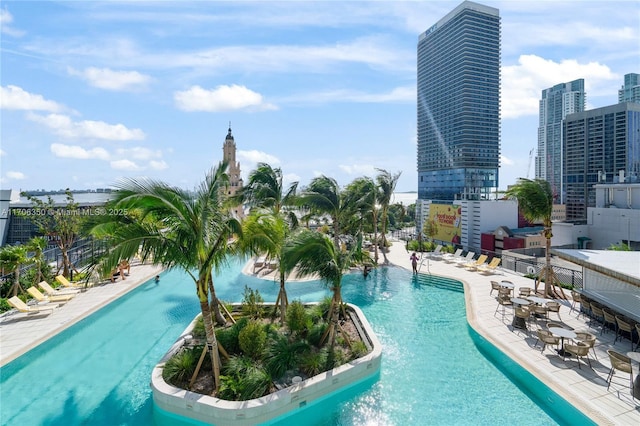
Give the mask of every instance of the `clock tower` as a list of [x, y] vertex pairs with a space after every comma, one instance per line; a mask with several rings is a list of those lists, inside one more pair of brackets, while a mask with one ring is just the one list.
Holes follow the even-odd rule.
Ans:
[[[243, 181], [241, 177], [240, 164], [236, 160], [236, 146], [234, 138], [232, 134], [231, 125], [230, 123], [227, 135], [223, 147], [223, 160], [228, 163], [228, 167], [227, 172], [229, 176], [229, 187], [227, 191], [227, 196], [234, 196], [243, 186]], [[244, 213], [242, 205], [240, 205], [233, 208], [234, 215], [237, 219], [241, 219], [244, 217]]]

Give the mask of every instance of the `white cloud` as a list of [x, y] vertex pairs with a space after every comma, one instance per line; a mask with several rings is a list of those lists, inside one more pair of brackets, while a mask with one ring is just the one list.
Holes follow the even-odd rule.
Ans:
[[121, 124], [110, 124], [100, 121], [85, 120], [74, 122], [68, 116], [60, 114], [51, 114], [44, 116], [31, 113], [26, 117], [31, 120], [42, 124], [51, 129], [57, 134], [66, 138], [90, 138], [121, 141], [132, 140], [140, 140], [145, 139], [146, 135], [141, 129], [130, 129]]
[[7, 171], [6, 174], [7, 179], [14, 180], [22, 180], [26, 178], [25, 174], [21, 172], [13, 171]]
[[397, 87], [388, 92], [378, 93], [366, 93], [350, 90], [337, 90], [321, 92], [314, 92], [296, 95], [280, 99], [280, 102], [294, 103], [298, 102], [307, 103], [349, 102], [358, 103], [369, 103], [416, 102], [416, 86], [408, 86], [406, 87]]
[[256, 164], [260, 162], [269, 164], [276, 167], [280, 164], [280, 160], [276, 157], [270, 154], [261, 151], [255, 150], [238, 150], [236, 154], [238, 159], [242, 163], [251, 163]]
[[44, 99], [41, 95], [30, 93], [17, 86], [11, 85], [0, 87], [0, 109], [25, 110], [36, 110], [52, 112], [58, 112], [64, 109], [64, 107], [56, 102]]
[[15, 37], [20, 37], [26, 33], [22, 30], [18, 30], [9, 25], [13, 22], [13, 17], [9, 11], [5, 9], [0, 9], [0, 32], [7, 35]]
[[135, 71], [117, 71], [106, 68], [89, 67], [81, 71], [68, 67], [67, 71], [70, 75], [79, 76], [91, 85], [102, 89], [118, 91], [141, 88], [147, 85], [152, 79], [148, 76]]
[[122, 159], [118, 160], [115, 160], [110, 162], [111, 167], [114, 169], [122, 170], [135, 171], [140, 170], [140, 167], [134, 162], [130, 160], [126, 159]]
[[157, 160], [153, 160], [149, 162], [149, 167], [150, 167], [155, 170], [164, 170], [168, 168], [168, 164], [163, 160], [155, 161]]
[[185, 111], [203, 111], [212, 112], [229, 111], [242, 109], [261, 110], [272, 110], [278, 108], [274, 105], [264, 102], [262, 95], [242, 86], [236, 84], [229, 86], [225, 85], [221, 85], [212, 90], [206, 90], [199, 86], [193, 86], [189, 89], [184, 91], [178, 91], [174, 93], [174, 99], [177, 107]]
[[585, 91], [589, 94], [595, 95], [599, 94], [597, 89], [592, 93], [589, 88], [597, 88], [605, 82], [617, 81], [621, 78], [612, 72], [608, 66], [596, 62], [580, 63], [573, 59], [568, 59], [557, 62], [534, 55], [520, 55], [517, 65], [502, 67], [502, 117], [507, 119], [521, 116], [538, 115], [539, 111], [539, 102], [542, 90], [549, 88], [557, 84], [583, 78], [585, 82]]
[[6, 154], [6, 152], [4, 150], [0, 149], [0, 157], [5, 156]]
[[109, 160], [110, 156], [108, 152], [104, 149], [99, 147], [88, 149], [78, 146], [55, 143], [50, 146], [51, 152], [57, 157], [79, 159], [90, 159]]
[[500, 155], [500, 162], [501, 166], [510, 166], [514, 164], [514, 161], [503, 155]]
[[157, 150], [156, 151], [143, 147], [134, 147], [130, 148], [121, 148], [116, 150], [117, 157], [132, 158], [138, 160], [147, 160], [153, 158], [158, 158], [162, 157], [161, 151]]

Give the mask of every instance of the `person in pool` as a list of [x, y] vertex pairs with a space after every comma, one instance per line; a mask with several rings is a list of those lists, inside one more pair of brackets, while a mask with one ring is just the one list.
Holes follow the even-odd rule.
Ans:
[[416, 274], [417, 274], [417, 263], [419, 259], [419, 258], [415, 252], [413, 252], [410, 258], [412, 265], [413, 273]]

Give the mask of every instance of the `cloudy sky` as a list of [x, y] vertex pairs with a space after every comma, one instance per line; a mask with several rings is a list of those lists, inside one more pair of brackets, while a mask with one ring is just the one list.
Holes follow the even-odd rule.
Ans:
[[[416, 191], [416, 51], [418, 36], [454, 8], [461, 1], [355, 2], [228, 2], [208, 1], [186, 2], [4, 1], [0, 4], [1, 42], [1, 109], [0, 182], [3, 189], [80, 189], [112, 186], [121, 177], [149, 177], [192, 189], [222, 157], [222, 147], [230, 122], [244, 177], [261, 161], [282, 169], [288, 180], [304, 185], [320, 173], [336, 178], [342, 186], [361, 176], [375, 176], [377, 168], [402, 173], [397, 190]], [[537, 146], [538, 102], [542, 90], [558, 83], [585, 78], [588, 109], [614, 104], [625, 73], [640, 72], [640, 2], [636, 1], [487, 1], [482, 3], [499, 9], [502, 23], [502, 124], [500, 184], [501, 189], [528, 173], [530, 151]]]

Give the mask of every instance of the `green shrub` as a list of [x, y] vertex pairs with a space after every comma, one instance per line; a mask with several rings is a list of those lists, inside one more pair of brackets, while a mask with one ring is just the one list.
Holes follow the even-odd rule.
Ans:
[[236, 323], [229, 327], [225, 328], [216, 328], [216, 337], [218, 341], [225, 349], [229, 354], [236, 354], [240, 353], [239, 336], [240, 331], [246, 326], [249, 322], [248, 318], [244, 317], [236, 321]]
[[307, 334], [307, 341], [314, 346], [319, 347], [320, 341], [328, 326], [327, 322], [320, 322], [313, 325], [309, 330]]
[[190, 379], [194, 372], [197, 360], [202, 350], [202, 346], [188, 349], [183, 349], [168, 360], [163, 369], [163, 377], [168, 383], [177, 384]]
[[7, 301], [7, 299], [5, 298], [1, 298], [0, 301], [0, 313], [3, 313], [8, 311], [12, 309], [12, 308]]
[[356, 341], [351, 344], [351, 359], [356, 359], [361, 357], [365, 355], [368, 351], [367, 347], [365, 343], [361, 341]]
[[243, 314], [251, 318], [257, 319], [261, 318], [263, 310], [263, 305], [264, 301], [258, 290], [254, 290], [245, 285], [243, 298], [241, 307]]
[[201, 339], [205, 339], [206, 335], [203, 318], [201, 316], [197, 318], [192, 331], [192, 335], [194, 338]]
[[286, 316], [286, 323], [291, 333], [296, 334], [301, 334], [307, 327], [310, 323], [310, 319], [303, 304], [299, 301], [295, 301], [288, 305]]
[[332, 297], [328, 296], [323, 298], [321, 302], [313, 306], [310, 313], [311, 318], [314, 323], [318, 321], [318, 319], [326, 319], [328, 316], [328, 314], [331, 304]]
[[298, 341], [290, 342], [284, 335], [275, 335], [270, 340], [264, 352], [264, 360], [266, 369], [272, 377], [278, 379], [289, 369], [295, 366], [298, 358], [299, 354], [309, 349], [309, 345], [304, 341]]
[[299, 367], [303, 372], [309, 376], [314, 376], [322, 372], [327, 362], [327, 355], [328, 353], [326, 349], [321, 349], [320, 351], [312, 350], [306, 352], [300, 356]]
[[254, 321], [250, 321], [239, 333], [238, 337], [240, 349], [249, 356], [255, 359], [259, 357], [264, 349], [266, 341], [267, 334], [263, 326]]
[[231, 400], [246, 400], [256, 398], [264, 395], [270, 390], [272, 379], [262, 366], [251, 359], [247, 357], [239, 356], [234, 356], [229, 359], [223, 368], [224, 374], [221, 378], [221, 386], [219, 392], [220, 398]]

